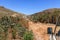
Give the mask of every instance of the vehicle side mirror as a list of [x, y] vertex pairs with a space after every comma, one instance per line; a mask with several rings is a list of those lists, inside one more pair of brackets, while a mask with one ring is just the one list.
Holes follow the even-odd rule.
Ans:
[[47, 34], [52, 34], [52, 29], [53, 28], [49, 27], [47, 29]]

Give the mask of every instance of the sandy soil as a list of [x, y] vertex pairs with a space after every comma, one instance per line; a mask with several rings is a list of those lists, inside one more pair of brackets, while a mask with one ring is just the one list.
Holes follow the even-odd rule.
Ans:
[[[34, 40], [49, 40], [49, 34], [47, 34], [47, 29], [48, 27], [52, 27], [54, 29], [52, 31], [54, 32], [55, 25], [53, 24], [48, 24], [40, 23], [36, 23], [29, 21], [29, 30], [32, 30], [34, 35]], [[59, 27], [58, 29], [60, 29]]]

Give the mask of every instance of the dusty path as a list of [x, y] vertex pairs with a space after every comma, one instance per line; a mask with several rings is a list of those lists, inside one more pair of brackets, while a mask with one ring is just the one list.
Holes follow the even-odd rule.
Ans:
[[[34, 35], [34, 40], [49, 40], [49, 35], [47, 33], [47, 28], [49, 27], [53, 27], [54, 28], [56, 26], [52, 24], [48, 24], [38, 23], [34, 23], [30, 21], [29, 22], [29, 30], [32, 30]], [[53, 29], [53, 30], [54, 30], [55, 29]]]

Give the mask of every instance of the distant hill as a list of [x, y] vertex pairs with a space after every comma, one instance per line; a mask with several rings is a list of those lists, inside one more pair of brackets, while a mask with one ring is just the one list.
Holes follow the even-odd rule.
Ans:
[[0, 16], [8, 15], [12, 15], [16, 14], [22, 16], [26, 14], [22, 14], [14, 11], [6, 8], [2, 6], [0, 6]]
[[[25, 32], [29, 30], [27, 28], [28, 26], [27, 15], [20, 13], [14, 11], [6, 8], [2, 6], [0, 6], [0, 40], [16, 40], [14, 39], [19, 40], [17, 39], [22, 40], [23, 39], [23, 35], [24, 37], [25, 35], [24, 36]], [[28, 30], [26, 30], [26, 29], [27, 29]]]
[[25, 22], [27, 18], [25, 14], [19, 13], [9, 9], [2, 6], [0, 6], [0, 17], [7, 16], [11, 16], [20, 18], [20, 21], [21, 23], [24, 22], [23, 25], [25, 26], [26, 23]]
[[[55, 24], [56, 23], [56, 16], [58, 18], [58, 16], [60, 16], [60, 8], [51, 8], [51, 9], [44, 10], [42, 12], [37, 12], [37, 13], [35, 13], [29, 16], [30, 19], [35, 22], [42, 22], [42, 23], [54, 23]], [[59, 20], [60, 20], [60, 17], [59, 17]], [[59, 22], [60, 22], [60, 21]]]

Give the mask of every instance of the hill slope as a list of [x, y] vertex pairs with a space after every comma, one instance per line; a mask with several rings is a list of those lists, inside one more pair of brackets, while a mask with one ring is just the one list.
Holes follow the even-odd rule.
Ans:
[[[12, 40], [13, 39], [13, 40], [20, 40], [20, 39], [24, 39], [22, 37], [20, 37], [26, 31], [27, 28], [30, 30], [32, 30], [34, 36], [34, 40], [48, 40], [49, 39], [49, 35], [47, 34], [47, 29], [48, 27], [52, 27], [52, 29], [54, 29], [55, 28], [55, 25], [54, 24], [56, 23], [56, 17], [60, 16], [60, 9], [59, 8], [48, 9], [41, 12], [40, 12], [30, 15], [28, 17], [25, 14], [21, 14], [22, 13], [15, 12], [9, 9], [7, 9], [5, 7], [0, 6], [0, 31], [2, 32], [0, 33], [0, 36], [1, 36], [0, 38], [2, 39], [2, 38], [5, 38], [5, 39], [3, 39], [4, 40], [6, 39], [6, 36], [4, 36], [4, 33], [6, 35], [5, 33], [7, 33], [7, 38], [9, 40], [9, 39]], [[53, 24], [45, 24], [45, 23], [53, 23]], [[34, 22], [38, 22], [38, 23], [34, 23]], [[1, 28], [3, 29], [2, 31], [1, 31]], [[13, 24], [13, 25], [10, 25], [10, 24]], [[5, 29], [7, 32], [5, 32]], [[1, 36], [1, 33], [3, 36]], [[30, 18], [30, 20], [28, 18]], [[4, 27], [4, 29], [2, 27]], [[20, 34], [19, 32], [21, 32]], [[24, 27], [27, 27], [27, 28]], [[54, 30], [51, 30], [54, 31]], [[33, 20], [31, 21], [31, 20]], [[42, 31], [42, 30], [44, 30]], [[60, 17], [59, 17], [60, 18]], [[60, 20], [60, 19], [59, 20]], [[59, 21], [60, 22], [60, 21]], [[40, 23], [39, 23], [40, 22]], [[6, 28], [7, 27], [7, 28]], [[8, 28], [8, 29], [7, 28]], [[60, 28], [59, 28], [60, 29]], [[4, 31], [3, 30], [4, 30]]]
[[25, 24], [27, 18], [25, 14], [19, 13], [12, 10], [6, 8], [2, 6], [0, 6], [0, 17], [7, 16], [11, 16], [20, 18], [20, 21], [21, 23], [24, 22], [23, 24], [25, 27], [26, 22]]
[[0, 6], [0, 40], [19, 40], [23, 39], [23, 36], [25, 35], [23, 35], [25, 32], [27, 28], [26, 28], [28, 24], [27, 23], [27, 19], [26, 21], [27, 18], [25, 14], [20, 14], [22, 13], [15, 12], [2, 6]]
[[[60, 17], [58, 18], [58, 16], [60, 16], [60, 9], [59, 8], [48, 9], [41, 12], [39, 12], [31, 15], [32, 15], [28, 16], [30, 18], [31, 21], [29, 22], [29, 29], [33, 31], [34, 36], [35, 40], [49, 40], [50, 39], [50, 35], [48, 34], [48, 28], [52, 28], [52, 31], [54, 33], [55, 27], [56, 25], [55, 24], [56, 24], [56, 18], [58, 18], [59, 23], [60, 23]], [[60, 28], [60, 26], [57, 27], [55, 33], [58, 33], [59, 30]], [[56, 38], [57, 40], [58, 38]], [[46, 23], [48, 23], [46, 24]], [[36, 22], [36, 23], [35, 23]], [[60, 25], [60, 24], [59, 24]]]
[[[35, 14], [30, 15], [29, 17], [32, 18], [31, 20], [35, 22], [42, 22], [42, 23], [54, 23], [55, 24], [56, 23], [56, 18], [60, 18], [59, 16], [60, 16], [60, 8], [52, 8], [52, 9], [48, 9], [41, 12], [35, 13]], [[60, 19], [59, 20], [60, 20]], [[60, 21], [59, 22], [60, 22]]]
[[0, 16], [7, 15], [12, 15], [16, 14], [21, 16], [25, 15], [20, 13], [19, 13], [12, 10], [6, 8], [2, 6], [0, 6]]

